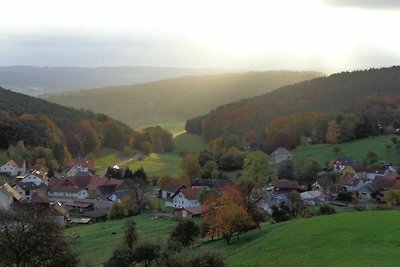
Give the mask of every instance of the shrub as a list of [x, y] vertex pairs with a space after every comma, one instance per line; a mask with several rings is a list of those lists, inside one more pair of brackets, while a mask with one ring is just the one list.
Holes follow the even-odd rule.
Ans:
[[320, 206], [319, 210], [319, 214], [322, 215], [328, 215], [335, 214], [336, 212], [336, 211], [332, 206], [326, 205], [322, 205], [324, 206]]

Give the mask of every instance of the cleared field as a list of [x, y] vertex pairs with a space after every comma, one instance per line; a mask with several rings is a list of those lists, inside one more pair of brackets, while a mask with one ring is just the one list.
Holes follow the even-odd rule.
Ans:
[[[396, 165], [400, 165], [400, 151], [398, 151], [393, 147], [388, 149], [385, 145], [393, 143], [390, 140], [393, 135], [384, 135], [355, 141], [347, 143], [335, 145], [326, 144], [305, 146], [303, 147], [299, 147], [291, 152], [293, 153], [295, 160], [311, 157], [318, 161], [320, 164], [324, 164], [325, 162], [336, 158], [340, 156], [351, 156], [355, 160], [362, 162], [366, 157], [367, 151], [373, 151], [378, 155], [378, 159], [390, 162]], [[340, 152], [336, 154], [332, 151], [335, 146], [340, 147]]]
[[174, 176], [178, 176], [182, 175], [182, 171], [180, 165], [182, 158], [178, 155], [174, 153], [165, 154], [161, 154], [151, 153], [150, 155], [141, 160], [135, 162], [128, 167], [132, 169], [137, 169], [143, 167], [146, 173], [152, 177], [160, 177], [169, 175]]
[[191, 153], [195, 153], [203, 151], [209, 150], [209, 145], [208, 143], [204, 141], [202, 137], [198, 135], [188, 133], [184, 133], [180, 134], [174, 138], [174, 152], [178, 153], [182, 152]]

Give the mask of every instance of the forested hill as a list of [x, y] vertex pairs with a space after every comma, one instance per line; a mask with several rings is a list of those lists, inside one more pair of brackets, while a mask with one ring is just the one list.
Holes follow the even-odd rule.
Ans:
[[75, 155], [84, 155], [89, 152], [95, 151], [104, 146], [120, 149], [130, 145], [131, 140], [136, 133], [126, 125], [105, 115], [95, 113], [66, 107], [43, 100], [38, 98], [32, 97], [0, 88], [0, 148], [6, 149], [22, 140], [27, 146], [48, 148], [49, 149], [68, 150]]
[[266, 93], [284, 85], [291, 84], [321, 76], [321, 73], [313, 72], [278, 71], [269, 71], [267, 72], [255, 72], [213, 75], [191, 76], [169, 79], [156, 82], [130, 86], [112, 87], [90, 90], [84, 90], [73, 92], [65, 92], [60, 94], [47, 96], [44, 99], [71, 107], [88, 109], [96, 112], [100, 112], [122, 121], [135, 128], [144, 125], [182, 121], [203, 114], [220, 105], [245, 98]]
[[[242, 136], [251, 129], [261, 135], [277, 133], [276, 129], [266, 129], [274, 119], [274, 127], [281, 130], [286, 134], [291, 135], [294, 143], [298, 143], [300, 135], [316, 137], [316, 132], [320, 131], [319, 136], [325, 136], [327, 122], [334, 119], [337, 124], [343, 121], [343, 117], [337, 117], [338, 114], [330, 116], [325, 116], [325, 122], [314, 112], [323, 113], [340, 113], [353, 117], [346, 122], [358, 127], [352, 135], [366, 135], [370, 134], [371, 129], [363, 133], [361, 127], [376, 127], [367, 124], [372, 122], [386, 126], [394, 126], [399, 127], [397, 120], [400, 110], [398, 105], [400, 101], [400, 67], [395, 67], [349, 72], [334, 74], [328, 77], [322, 77], [292, 85], [285, 86], [264, 95], [247, 99], [221, 106], [207, 115], [189, 120], [186, 125], [187, 130], [194, 133], [201, 134], [207, 139], [212, 139], [216, 137], [231, 134]], [[293, 126], [295, 122], [299, 125], [310, 126], [309, 130], [300, 131]], [[293, 114], [306, 113], [315, 113], [302, 116], [298, 114], [296, 119]], [[315, 124], [306, 124], [313, 119]], [[319, 121], [320, 126], [318, 126], [315, 121]], [[318, 131], [318, 127], [325, 128]], [[292, 126], [288, 125], [288, 120]], [[272, 139], [273, 135], [268, 137]]]

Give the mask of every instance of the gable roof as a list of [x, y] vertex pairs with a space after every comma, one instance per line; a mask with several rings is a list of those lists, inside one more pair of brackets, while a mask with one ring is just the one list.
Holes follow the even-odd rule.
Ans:
[[20, 182], [16, 184], [22, 189], [22, 190], [27, 191], [39, 189], [44, 188], [46, 188], [46, 185], [44, 183], [40, 183], [39, 185], [34, 184], [36, 183], [30, 182]]
[[0, 186], [0, 190], [5, 194], [16, 199], [18, 201], [22, 199], [22, 197], [16, 190], [12, 188], [9, 184], [5, 183], [4, 185]]
[[370, 188], [371, 187], [377, 191], [385, 191], [391, 189], [400, 189], [400, 181], [384, 177], [385, 176], [377, 176], [374, 181], [370, 184]]
[[278, 148], [274, 151], [270, 154], [272, 155], [287, 153], [290, 153], [287, 149], [283, 147], [280, 147]]
[[80, 158], [74, 158], [72, 162], [72, 166], [76, 165], [80, 165], [84, 167], [86, 167], [91, 170], [94, 170], [94, 160], [90, 159]]
[[200, 193], [205, 189], [203, 188], [188, 188], [186, 189], [180, 189], [180, 191], [184, 196], [186, 199], [191, 200], [195, 200], [199, 199]]
[[32, 197], [32, 200], [30, 201], [37, 203], [47, 203], [49, 202], [48, 197], [48, 193], [45, 191], [40, 191], [35, 193], [34, 193]]
[[194, 206], [186, 208], [184, 209], [186, 210], [192, 214], [193, 215], [201, 215], [208, 211], [209, 210], [209, 206], [205, 205], [201, 205], [197, 206]]
[[55, 202], [53, 208], [56, 211], [60, 214], [64, 216], [64, 217], [68, 217], [69, 216], [68, 212], [59, 202]]
[[326, 175], [325, 175], [321, 176], [321, 177], [317, 179], [317, 183], [324, 189], [327, 189], [328, 187], [328, 186], [333, 184], [332, 180]]
[[95, 191], [96, 190], [98, 186], [107, 185], [118, 185], [122, 183], [122, 180], [120, 180], [112, 178], [106, 178], [98, 176], [94, 176], [88, 175], [90, 176], [75, 176], [67, 177], [62, 180], [57, 180], [51, 181], [51, 186], [73, 186], [80, 187]]
[[171, 192], [175, 193], [176, 192], [180, 189], [187, 188], [183, 184], [172, 181], [170, 182], [165, 184], [165, 185], [159, 188], [163, 191]]
[[283, 180], [279, 180], [273, 183], [274, 188], [279, 189], [295, 189], [304, 190], [305, 192], [305, 187], [299, 185], [298, 182], [299, 181]]
[[192, 182], [192, 187], [199, 187], [197, 186], [204, 187], [215, 188], [219, 190], [220, 189], [227, 185], [233, 185], [233, 183], [231, 180], [215, 179], [197, 179]]
[[3, 165], [9, 164], [14, 167], [17, 167], [17, 165], [15, 161], [14, 160], [10, 160], [8, 161]]
[[22, 159], [16, 159], [18, 160], [14, 160], [18, 168], [23, 168], [24, 166], [25, 161]]
[[71, 186], [53, 186], [49, 188], [49, 192], [62, 192], [73, 193], [77, 193], [85, 189], [81, 187]]
[[113, 195], [115, 195], [118, 200], [122, 200], [124, 197], [130, 193], [132, 192], [129, 190], [120, 190], [113, 193]]

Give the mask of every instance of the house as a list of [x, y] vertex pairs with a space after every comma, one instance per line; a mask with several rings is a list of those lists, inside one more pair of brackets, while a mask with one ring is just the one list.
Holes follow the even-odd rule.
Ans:
[[293, 158], [292, 154], [285, 148], [281, 147], [280, 147], [275, 150], [275, 151], [271, 153], [271, 156], [272, 158], [270, 163], [279, 163], [283, 161], [292, 160]]
[[114, 202], [118, 202], [122, 201], [123, 198], [131, 193], [131, 190], [118, 190], [116, 191], [107, 198], [109, 200]]
[[20, 159], [16, 160], [10, 160], [0, 167], [0, 173], [4, 173], [9, 175], [10, 176], [16, 176], [25, 175], [26, 173], [26, 165], [24, 160]]
[[14, 201], [20, 201], [22, 198], [20, 194], [16, 191], [9, 185], [6, 182], [4, 185], [0, 186], [0, 209], [2, 209], [9, 210]]
[[231, 180], [215, 179], [197, 179], [192, 182], [192, 187], [201, 187], [211, 189], [213, 189], [211, 188], [219, 190], [221, 189], [225, 186], [229, 185], [233, 185], [233, 183]]
[[304, 186], [300, 186], [297, 181], [283, 180], [279, 180], [273, 183], [274, 189], [274, 193], [289, 193], [293, 191], [302, 192], [306, 191], [306, 190]]
[[77, 158], [75, 159], [74, 159], [71, 165], [71, 166], [67, 172], [67, 175], [70, 176], [75, 176], [79, 173], [81, 172], [84, 173], [88, 173], [93, 170], [94, 170], [94, 160], [87, 159], [81, 158]]
[[326, 192], [329, 186], [334, 184], [333, 183], [332, 181], [328, 176], [326, 172], [320, 174], [318, 179], [313, 183], [312, 188], [318, 190], [322, 192]]
[[350, 173], [347, 173], [347, 174], [341, 177], [339, 182], [336, 186], [339, 192], [352, 192], [357, 191], [365, 185], [365, 182], [361, 179], [355, 176]]
[[343, 156], [336, 159], [333, 163], [333, 171], [336, 173], [341, 173], [343, 169], [347, 167], [347, 166], [351, 166], [353, 163], [353, 162], [352, 158], [347, 156]]
[[381, 168], [370, 170], [367, 171], [367, 178], [369, 182], [371, 182], [375, 180], [376, 176], [385, 176], [391, 173], [393, 173], [392, 175], [397, 177], [398, 176], [395, 169], [390, 165], [387, 164], [387, 165], [382, 166]]
[[320, 191], [308, 191], [300, 193], [300, 196], [301, 198], [304, 202], [305, 203], [309, 205], [320, 205], [320, 204], [325, 202], [326, 201], [326, 197], [325, 194]]
[[63, 203], [67, 202], [74, 199], [84, 199], [88, 198], [88, 191], [85, 189], [81, 187], [73, 186], [51, 186], [53, 187], [49, 187], [48, 193], [49, 199], [49, 201], [55, 201]]
[[50, 205], [51, 210], [51, 214], [50, 214], [53, 219], [61, 225], [65, 225], [68, 220], [69, 220], [69, 216], [68, 211], [58, 202], [56, 202]]
[[260, 207], [265, 211], [270, 214], [273, 212], [272, 207], [278, 207], [283, 203], [287, 205], [289, 204], [289, 202], [288, 197], [284, 194], [275, 194], [268, 197], [263, 201], [260, 203]]
[[92, 203], [92, 202], [79, 199], [74, 199], [64, 204], [65, 207], [70, 210], [75, 210], [80, 213], [86, 212], [89, 211], [94, 210], [94, 203]]
[[48, 194], [47, 191], [39, 191], [34, 193], [33, 194], [31, 199], [31, 203], [40, 204], [44, 206], [48, 206], [49, 202], [48, 198]]
[[178, 190], [171, 198], [164, 202], [166, 207], [171, 207], [180, 209], [183, 208], [187, 208], [195, 206], [199, 206], [201, 204], [199, 201], [200, 193], [205, 189], [203, 188], [198, 187], [196, 188], [187, 188]]
[[181, 189], [187, 188], [185, 186], [185, 185], [178, 183], [172, 181], [172, 182], [167, 183], [159, 189], [159, 197], [160, 197], [166, 200], [168, 199]]
[[375, 197], [377, 191], [368, 184], [366, 184], [357, 191], [360, 199], [369, 200]]
[[38, 185], [33, 182], [22, 182], [18, 182], [14, 187], [14, 189], [20, 194], [23, 199], [23, 200], [30, 201], [31, 201], [34, 194], [39, 192], [40, 191], [45, 191], [47, 190], [47, 186], [43, 183], [41, 183]]
[[49, 181], [49, 179], [47, 175], [47, 172], [43, 170], [37, 171], [39, 170], [35, 170], [20, 180], [20, 182], [25, 183], [32, 182], [38, 186], [43, 183], [46, 185], [48, 185]]
[[175, 216], [176, 216], [181, 219], [186, 218], [196, 218], [200, 217], [209, 210], [209, 207], [206, 205], [198, 205], [200, 206], [196, 206], [187, 208], [183, 208], [175, 210]]
[[123, 181], [121, 180], [116, 179], [112, 178], [106, 178], [98, 176], [92, 175], [89, 175], [85, 176], [77, 176], [67, 177], [63, 179], [56, 179], [52, 180], [49, 186], [50, 187], [55, 186], [60, 187], [69, 186], [73, 186], [82, 188], [86, 189], [91, 196], [94, 196], [97, 188], [100, 186], [107, 185], [119, 185], [123, 183]]

